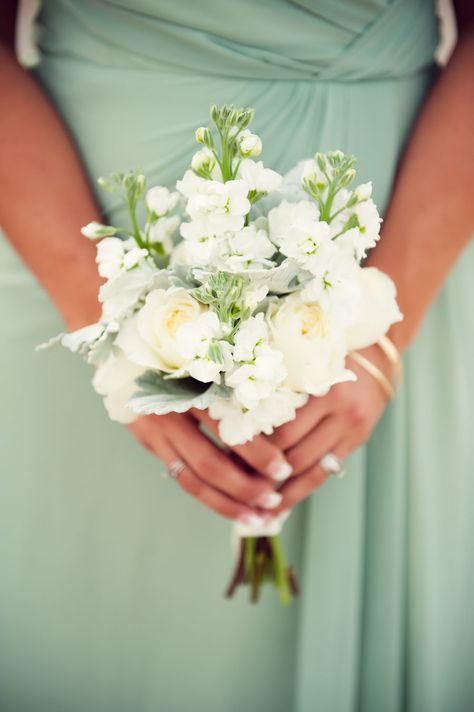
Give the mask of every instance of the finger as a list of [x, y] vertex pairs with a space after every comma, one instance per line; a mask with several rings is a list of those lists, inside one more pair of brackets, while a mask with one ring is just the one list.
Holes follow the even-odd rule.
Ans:
[[294, 474], [298, 475], [305, 471], [324, 456], [327, 452], [332, 452], [333, 447], [343, 438], [347, 427], [346, 421], [340, 416], [331, 415], [325, 418], [296, 445], [287, 451], [286, 455], [293, 469]]
[[[267, 436], [261, 435], [256, 435], [252, 440], [242, 445], [233, 446], [231, 449], [236, 453], [249, 465], [258, 472], [274, 480], [281, 482], [288, 478], [292, 472], [291, 466], [286, 459], [282, 451], [278, 446], [271, 442]], [[192, 414], [214, 434], [219, 435], [217, 421], [213, 420], [206, 411], [193, 409]]]
[[[316, 463], [310, 467], [307, 471], [300, 475], [290, 478], [279, 490], [283, 497], [282, 503], [274, 510], [274, 514], [277, 514], [284, 510], [293, 508], [299, 502], [309, 496], [312, 492], [323, 484], [330, 476]], [[348, 439], [340, 442], [332, 448], [331, 452], [342, 461], [357, 445], [356, 443], [351, 443]]]
[[[183, 460], [185, 467], [175, 479], [181, 488], [200, 502], [220, 515], [233, 520], [237, 520], [250, 525], [259, 522], [262, 518], [257, 515], [256, 511], [214, 489], [202, 481], [187, 462]], [[160, 436], [155, 445], [149, 440], [148, 445], [163, 462], [168, 467], [182, 459], [176, 449], [164, 438]]]
[[174, 414], [169, 414], [170, 421], [167, 427], [167, 435], [173, 445], [182, 457], [189, 461], [193, 469], [199, 477], [214, 488], [247, 505], [272, 509], [280, 503], [282, 496], [275, 492], [268, 480], [260, 476], [247, 473], [234, 462], [214, 444], [200, 432], [194, 420], [190, 417]]
[[296, 417], [293, 421], [288, 422], [276, 429], [272, 435], [268, 436], [271, 441], [285, 452], [297, 443], [311, 431], [328, 413], [330, 406], [328, 399], [325, 397], [311, 397], [307, 404], [297, 410]]

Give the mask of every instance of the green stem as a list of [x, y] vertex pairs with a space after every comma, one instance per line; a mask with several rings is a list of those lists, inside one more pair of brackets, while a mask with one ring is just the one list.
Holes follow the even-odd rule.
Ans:
[[278, 535], [268, 537], [269, 542], [272, 550], [274, 565], [275, 583], [277, 588], [280, 600], [283, 605], [288, 605], [291, 601], [291, 592], [288, 579], [288, 571], [280, 536]]
[[131, 223], [134, 237], [136, 241], [140, 248], [146, 248], [146, 243], [142, 240], [136, 214], [135, 206], [135, 202], [129, 199], [127, 202], [128, 211], [130, 218]]

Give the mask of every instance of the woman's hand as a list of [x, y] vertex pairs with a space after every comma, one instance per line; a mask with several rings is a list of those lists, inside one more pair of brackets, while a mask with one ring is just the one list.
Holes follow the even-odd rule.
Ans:
[[[341, 460], [368, 440], [387, 403], [387, 397], [377, 381], [349, 357], [347, 366], [356, 373], [358, 380], [354, 382], [346, 382], [333, 386], [327, 395], [323, 397], [313, 398], [297, 412], [296, 419], [280, 427], [270, 437], [271, 441], [285, 451], [285, 455], [293, 469], [294, 476], [289, 478], [279, 490], [284, 498], [275, 513], [292, 507], [298, 502], [308, 496], [325, 481], [327, 475], [318, 463], [324, 455], [331, 452]], [[392, 368], [379, 347], [373, 346], [360, 351], [392, 381], [393, 375]]]
[[[250, 443], [235, 449], [240, 457], [233, 457], [231, 452], [220, 449], [199, 430], [199, 420], [216, 433], [216, 423], [200, 411], [195, 411], [195, 416], [172, 413], [164, 416], [144, 416], [128, 427], [140, 443], [161, 459], [168, 467], [179, 459], [186, 466], [176, 479], [179, 485], [203, 504], [225, 517], [257, 525], [265, 517], [281, 502], [282, 496], [274, 491], [274, 483], [277, 476], [290, 469], [284, 458], [282, 451], [263, 436], [258, 436]], [[253, 471], [258, 470], [261, 474], [249, 472], [244, 461], [250, 464]]]

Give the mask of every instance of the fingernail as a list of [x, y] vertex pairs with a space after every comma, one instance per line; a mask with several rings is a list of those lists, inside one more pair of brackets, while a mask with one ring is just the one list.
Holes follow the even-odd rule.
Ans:
[[275, 492], [265, 492], [256, 500], [256, 504], [261, 507], [265, 509], [272, 509], [278, 506], [281, 502], [283, 498], [282, 494]]
[[288, 462], [284, 460], [279, 459], [274, 461], [270, 464], [268, 468], [268, 472], [273, 479], [280, 482], [285, 480], [292, 474], [293, 470], [292, 466]]
[[252, 527], [259, 527], [263, 526], [264, 522], [264, 518], [254, 514], [243, 514], [237, 518], [237, 521], [247, 526]]

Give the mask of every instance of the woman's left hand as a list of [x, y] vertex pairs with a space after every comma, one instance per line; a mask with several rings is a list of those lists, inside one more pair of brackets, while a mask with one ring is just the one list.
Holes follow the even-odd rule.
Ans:
[[[357, 374], [357, 381], [341, 383], [333, 386], [327, 395], [320, 397], [311, 397], [310, 401], [298, 411], [295, 419], [275, 430], [270, 439], [285, 452], [286, 459], [293, 466], [293, 475], [278, 489], [284, 498], [275, 513], [292, 508], [295, 504], [308, 496], [327, 479], [327, 475], [318, 463], [325, 454], [332, 453], [342, 460], [368, 440], [387, 403], [387, 396], [378, 382], [348, 356], [347, 366]], [[360, 352], [382, 371], [391, 381], [393, 376], [392, 367], [379, 347], [374, 345], [365, 349]]]

